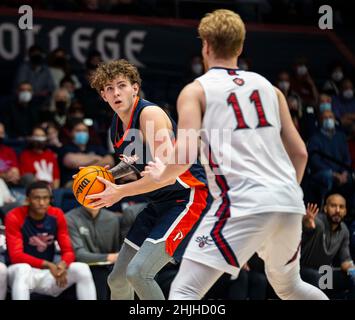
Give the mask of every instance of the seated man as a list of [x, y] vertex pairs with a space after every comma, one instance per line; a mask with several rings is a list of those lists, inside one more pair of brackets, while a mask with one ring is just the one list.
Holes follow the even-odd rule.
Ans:
[[[16, 208], [8, 213], [5, 220], [5, 233], [9, 258], [11, 264], [8, 268], [8, 276], [13, 300], [29, 300], [32, 292], [56, 297], [72, 285], [76, 283], [76, 292], [78, 300], [96, 300], [96, 291], [91, 272], [86, 264], [74, 262], [75, 256], [71, 244], [64, 215], [61, 209], [50, 206], [51, 190], [47, 182], [39, 181], [29, 185], [26, 191], [28, 205]], [[58, 263], [54, 263], [55, 249], [54, 241], [58, 241], [61, 252], [61, 259]]]
[[107, 278], [112, 270], [113, 265], [117, 259], [122, 244], [124, 239], [135, 219], [136, 213], [131, 213], [128, 211], [120, 217], [115, 213], [105, 209], [92, 209], [83, 207], [79, 207], [73, 209], [66, 213], [66, 217], [70, 234], [76, 257], [76, 261], [92, 264], [91, 270], [92, 270], [97, 292], [98, 300], [104, 300], [109, 299], [110, 295], [107, 283]]
[[309, 164], [311, 171], [311, 178], [318, 183], [321, 195], [321, 201], [323, 202], [325, 195], [331, 191], [334, 187], [341, 188], [342, 193], [349, 194], [351, 191], [351, 175], [347, 169], [350, 167], [351, 161], [348, 147], [345, 135], [335, 127], [335, 118], [333, 112], [330, 110], [326, 110], [321, 115], [321, 130], [310, 138], [308, 146], [309, 158]]
[[[317, 215], [318, 211], [317, 206], [308, 204], [306, 214], [303, 220], [303, 231], [301, 251], [301, 276], [303, 280], [315, 286], [320, 286], [319, 281], [323, 274], [320, 273], [320, 267], [325, 266], [330, 266], [333, 270], [333, 282], [330, 289], [337, 291], [349, 290], [348, 299], [355, 299], [355, 268], [350, 255], [349, 240], [349, 232], [343, 220], [346, 214], [346, 200], [339, 194], [332, 194], [327, 197], [324, 209], [324, 213]], [[336, 269], [339, 265], [341, 269]]]
[[91, 144], [88, 126], [81, 120], [72, 123], [70, 130], [71, 132], [72, 143], [63, 146], [59, 152], [62, 165], [61, 171], [62, 175], [62, 182], [65, 187], [71, 187], [72, 180], [72, 176], [77, 173], [77, 169], [81, 166], [94, 165], [104, 166], [108, 164], [111, 168], [114, 164], [114, 159], [103, 146]]

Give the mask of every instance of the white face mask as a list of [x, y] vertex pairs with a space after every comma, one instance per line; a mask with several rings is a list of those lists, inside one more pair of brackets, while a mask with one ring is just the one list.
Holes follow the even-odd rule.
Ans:
[[347, 99], [352, 99], [354, 95], [354, 93], [353, 89], [348, 89], [344, 91], [343, 92], [343, 97]]
[[290, 88], [290, 82], [285, 80], [280, 81], [278, 82], [278, 86], [281, 90], [286, 91]]
[[32, 92], [28, 91], [21, 91], [18, 96], [19, 102], [22, 103], [29, 103], [27, 102], [31, 101], [32, 97]]
[[332, 74], [332, 79], [337, 82], [341, 81], [343, 78], [343, 72], [339, 70], [335, 71]]
[[305, 65], [301, 65], [297, 67], [297, 74], [301, 76], [305, 75], [306, 74], [308, 70], [306, 66]]
[[244, 63], [242, 63], [238, 65], [240, 66], [239, 67], [241, 70], [248, 71], [249, 67], [248, 69], [248, 64]]
[[192, 65], [192, 71], [195, 73], [193, 74], [200, 75], [203, 73], [203, 68], [202, 64], [198, 63], [196, 63]]

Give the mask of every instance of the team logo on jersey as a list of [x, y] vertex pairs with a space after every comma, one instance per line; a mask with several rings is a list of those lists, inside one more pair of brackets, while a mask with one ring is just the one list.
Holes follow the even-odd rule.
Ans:
[[35, 246], [36, 247], [38, 252], [44, 252], [47, 248], [49, 245], [53, 244], [54, 240], [54, 235], [51, 235], [47, 233], [41, 233], [43, 234], [38, 234], [29, 238], [29, 245]]
[[238, 84], [236, 85], [240, 86], [244, 85], [245, 81], [243, 79], [239, 78], [234, 78], [233, 80], [235, 84]]
[[181, 230], [175, 235], [175, 238], [174, 236], [173, 241], [181, 240], [183, 238], [183, 234]]
[[211, 245], [213, 242], [213, 240], [207, 236], [199, 236], [194, 240], [199, 243], [199, 247], [202, 248], [206, 245]]

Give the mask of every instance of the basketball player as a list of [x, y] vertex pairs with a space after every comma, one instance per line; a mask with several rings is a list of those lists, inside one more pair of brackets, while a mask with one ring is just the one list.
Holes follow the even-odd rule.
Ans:
[[[96, 200], [91, 203], [91, 207], [100, 208], [110, 206], [125, 196], [140, 194], [144, 193], [150, 202], [146, 208], [139, 214], [125, 240], [114, 268], [108, 279], [112, 299], [133, 299], [135, 290], [140, 299], [164, 299], [163, 293], [154, 278], [158, 271], [169, 262], [179, 257], [187, 242], [188, 234], [210, 202], [205, 173], [201, 164], [194, 164], [171, 184], [162, 188], [162, 185], [146, 179], [142, 179], [126, 185], [116, 185], [104, 179], [98, 179], [106, 184], [106, 188], [104, 192], [85, 197]], [[111, 138], [117, 155], [138, 156], [137, 171], [143, 171], [147, 163], [155, 157], [161, 157], [173, 151], [173, 138], [176, 131], [176, 124], [160, 107], [139, 97], [141, 81], [138, 71], [133, 65], [124, 60], [117, 60], [99, 65], [91, 79], [91, 86], [97, 90], [104, 100], [108, 103], [115, 113], [113, 118], [111, 130]]]
[[[256, 251], [264, 260], [267, 278], [280, 299], [328, 299], [320, 290], [302, 281], [299, 272], [300, 246], [303, 216], [305, 212], [300, 185], [307, 160], [306, 148], [292, 122], [285, 98], [281, 92], [272, 86], [268, 80], [258, 74], [237, 69], [237, 58], [242, 52], [245, 35], [245, 26], [239, 15], [229, 10], [217, 10], [201, 19], [198, 31], [203, 43], [202, 54], [207, 72], [184, 88], [178, 97], [179, 128], [178, 137], [172, 159], [186, 153], [188, 163], [193, 163], [197, 153], [182, 152], [189, 146], [184, 139], [180, 139], [180, 129], [204, 129], [205, 155], [209, 162], [207, 175], [210, 190], [215, 200], [194, 233], [185, 251], [179, 272], [172, 284], [169, 299], [201, 299], [224, 271], [237, 276], [241, 268]], [[190, 165], [165, 165], [159, 159], [154, 163], [150, 163], [144, 174], [161, 183], [166, 183], [186, 170]], [[230, 142], [223, 140], [226, 131], [230, 133]]]

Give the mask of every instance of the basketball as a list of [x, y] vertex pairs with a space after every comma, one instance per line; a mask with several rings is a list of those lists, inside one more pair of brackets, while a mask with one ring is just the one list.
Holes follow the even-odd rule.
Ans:
[[113, 183], [114, 183], [114, 179], [112, 174], [108, 170], [103, 167], [99, 166], [87, 166], [89, 167], [82, 168], [76, 176], [73, 183], [73, 192], [77, 201], [82, 205], [90, 208], [90, 203], [94, 200], [86, 199], [84, 198], [88, 195], [95, 194], [104, 191], [105, 187], [104, 184], [97, 180], [96, 177], [99, 176]]

